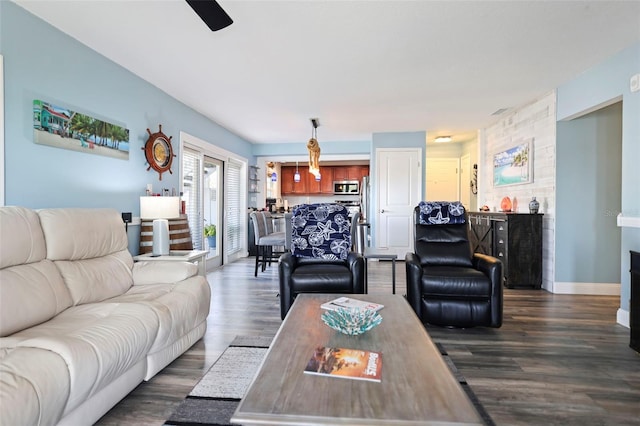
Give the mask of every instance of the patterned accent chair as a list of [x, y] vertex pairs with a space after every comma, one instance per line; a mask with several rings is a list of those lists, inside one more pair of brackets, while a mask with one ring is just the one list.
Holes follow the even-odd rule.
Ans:
[[279, 258], [279, 275], [281, 318], [284, 319], [296, 296], [301, 293], [333, 293], [360, 294], [364, 293], [364, 259], [361, 254], [351, 251], [351, 224], [348, 218], [348, 212], [344, 206], [337, 204], [303, 204], [295, 208], [287, 228], [291, 233], [290, 250]]
[[483, 254], [471, 253], [465, 209], [459, 202], [421, 202], [414, 210], [414, 252], [407, 253], [405, 259], [407, 287], [407, 300], [423, 323], [428, 323], [442, 326], [465, 327], [481, 326], [498, 327], [502, 326], [503, 304], [502, 279], [502, 264], [499, 259]]

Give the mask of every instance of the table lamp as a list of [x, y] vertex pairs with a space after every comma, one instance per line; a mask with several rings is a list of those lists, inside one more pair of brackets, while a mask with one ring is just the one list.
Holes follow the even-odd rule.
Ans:
[[152, 227], [153, 231], [152, 254], [154, 256], [168, 255], [170, 250], [170, 243], [168, 219], [180, 218], [179, 208], [180, 202], [180, 197], [158, 196], [140, 196], [140, 216], [142, 220], [147, 219], [153, 219], [153, 223]]

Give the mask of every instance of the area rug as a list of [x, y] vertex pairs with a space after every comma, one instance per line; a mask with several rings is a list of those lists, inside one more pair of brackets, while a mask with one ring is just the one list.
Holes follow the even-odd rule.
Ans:
[[247, 336], [237, 336], [231, 344], [216, 361], [165, 423], [165, 425], [185, 426], [192, 425], [231, 425], [230, 419], [259, 367], [273, 337]]
[[[165, 426], [226, 426], [233, 425], [230, 420], [263, 359], [273, 337], [237, 336], [165, 423]], [[487, 426], [494, 426], [495, 424], [478, 399], [464, 377], [455, 366], [442, 344], [435, 343], [452, 373], [461, 386]]]

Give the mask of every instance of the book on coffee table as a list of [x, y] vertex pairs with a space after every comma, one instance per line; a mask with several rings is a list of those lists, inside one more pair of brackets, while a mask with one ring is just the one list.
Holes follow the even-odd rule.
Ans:
[[380, 352], [356, 349], [321, 347], [317, 347], [309, 360], [305, 369], [304, 373], [324, 376], [380, 382], [382, 370], [382, 355]]
[[384, 305], [376, 303], [364, 301], [359, 300], [347, 297], [341, 297], [322, 304], [320, 308], [327, 310], [336, 310], [341, 308], [348, 309], [362, 309], [360, 310], [368, 309], [378, 311], [384, 307]]

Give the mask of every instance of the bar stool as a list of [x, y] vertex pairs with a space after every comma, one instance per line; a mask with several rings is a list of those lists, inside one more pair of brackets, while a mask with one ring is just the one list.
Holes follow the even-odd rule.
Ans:
[[250, 215], [254, 230], [256, 250], [256, 259], [254, 275], [257, 277], [258, 268], [260, 264], [262, 271], [265, 271], [267, 263], [271, 264], [271, 261], [277, 259], [276, 252], [278, 257], [281, 253], [273, 251], [273, 247], [284, 246], [285, 244], [285, 238], [284, 233], [277, 235], [279, 233], [267, 234], [266, 224], [264, 214], [263, 212], [252, 212]]

